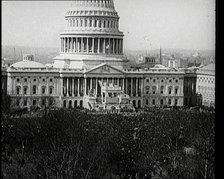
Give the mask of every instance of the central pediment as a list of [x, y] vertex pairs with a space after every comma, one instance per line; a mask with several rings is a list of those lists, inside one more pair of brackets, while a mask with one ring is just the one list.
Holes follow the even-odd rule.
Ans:
[[90, 69], [85, 72], [85, 74], [109, 74], [107, 75], [112, 74], [119, 74], [123, 75], [123, 74], [122, 70], [116, 68], [105, 63], [101, 64]]

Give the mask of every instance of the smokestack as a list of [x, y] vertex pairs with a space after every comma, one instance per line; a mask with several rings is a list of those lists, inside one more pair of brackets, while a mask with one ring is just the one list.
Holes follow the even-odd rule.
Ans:
[[162, 66], [162, 54], [161, 45], [160, 48], [160, 63]]

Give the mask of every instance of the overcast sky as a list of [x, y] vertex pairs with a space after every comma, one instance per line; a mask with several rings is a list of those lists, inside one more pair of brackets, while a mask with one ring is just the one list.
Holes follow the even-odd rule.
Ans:
[[[115, 7], [120, 17], [120, 30], [124, 32], [124, 48], [132, 50], [147, 50], [156, 49], [160, 47], [165, 48], [192, 49], [215, 49], [215, 0], [114, 0]], [[59, 33], [64, 29], [65, 25], [64, 17], [67, 10], [71, 5], [71, 1], [2, 1], [2, 45], [9, 45], [30, 46], [39, 47], [54, 47], [59, 48]]]

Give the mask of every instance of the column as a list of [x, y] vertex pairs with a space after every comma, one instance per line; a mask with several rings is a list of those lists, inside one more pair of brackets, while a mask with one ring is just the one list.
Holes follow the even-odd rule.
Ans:
[[138, 78], [136, 78], [136, 97], [138, 97]]
[[131, 78], [131, 96], [133, 96], [133, 78]]
[[100, 51], [100, 38], [98, 38], [98, 48], [97, 52], [99, 55]]
[[106, 40], [107, 39], [103, 38], [103, 52], [105, 55], [106, 44]]
[[141, 82], [141, 96], [142, 98], [144, 92], [143, 89], [144, 91], [143, 86], [144, 78], [142, 78], [140, 82]]
[[78, 52], [78, 38], [76, 36], [76, 45], [75, 43], [76, 47], [75, 46], [76, 50], [75, 52]]
[[89, 53], [89, 38], [87, 36], [87, 53]]
[[85, 84], [85, 88], [84, 86], [85, 92], [84, 90], [84, 95], [87, 95], [87, 78], [84, 78]]
[[63, 49], [64, 47], [63, 51], [65, 54], [66, 50], [66, 38], [63, 38]]
[[69, 78], [67, 76], [66, 80], [67, 84], [66, 94], [67, 98], [69, 95], [68, 90], [69, 92]]
[[122, 82], [122, 91], [124, 91], [124, 86], [125, 82], [123, 77]]
[[74, 88], [75, 84], [75, 80], [76, 79], [72, 78], [72, 96], [74, 97], [75, 96], [74, 93], [75, 93]]
[[69, 53], [71, 49], [70, 44], [70, 37], [68, 37], [68, 51]]
[[97, 97], [98, 85], [98, 79], [96, 77], [96, 89], [95, 87], [96, 92], [95, 93]]
[[77, 94], [79, 98], [80, 94], [80, 90], [79, 92], [80, 84], [80, 78], [78, 76], [78, 82], [77, 86], [78, 90], [78, 94]]
[[94, 53], [94, 44], [95, 46], [94, 41], [95, 41], [93, 36], [92, 41], [92, 53]]
[[125, 93], [128, 94], [128, 78], [126, 78], [126, 88], [125, 91], [126, 89]]
[[110, 54], [111, 50], [110, 42], [111, 40], [112, 39], [108, 38], [109, 48], [109, 53], [107, 54]]
[[113, 55], [115, 52], [115, 40], [114, 38], [112, 44], [113, 42]]
[[85, 52], [84, 51], [84, 46], [83, 37], [81, 37], [81, 53]]
[[73, 54], [74, 50], [74, 38], [72, 36], [71, 41], [72, 45], [71, 46], [71, 51]]
[[93, 89], [93, 78], [90, 78], [90, 90]]
[[119, 54], [119, 52], [118, 49], [119, 51], [119, 46], [118, 39], [116, 39], [116, 53]]
[[106, 79], [107, 85], [109, 85], [109, 79], [108, 78]]

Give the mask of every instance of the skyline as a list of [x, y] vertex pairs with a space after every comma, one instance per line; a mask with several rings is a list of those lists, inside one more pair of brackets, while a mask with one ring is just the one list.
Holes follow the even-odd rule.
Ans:
[[[171, 0], [167, 1], [161, 0], [142, 0], [137, 3], [132, 0], [114, 0], [115, 8], [120, 17], [120, 30], [124, 32], [124, 49], [129, 50], [149, 50], [158, 49], [161, 45], [162, 48], [175, 49], [215, 50], [215, 0], [191, 0], [187, 1], [181, 0]], [[59, 48], [60, 41], [59, 38], [59, 33], [64, 30], [65, 24], [64, 16], [67, 10], [71, 5], [72, 1], [58, 1], [54, 2], [50, 1], [28, 1], [2, 1], [2, 45], [9, 45], [34, 47], [48, 47]]]

